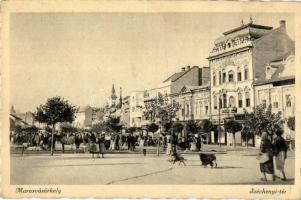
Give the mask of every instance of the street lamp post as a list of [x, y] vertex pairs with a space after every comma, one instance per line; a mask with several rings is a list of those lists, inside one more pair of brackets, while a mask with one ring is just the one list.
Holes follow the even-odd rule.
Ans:
[[159, 127], [159, 134], [157, 140], [157, 155], [159, 158], [159, 148], [160, 142], [161, 128], [161, 124]]
[[221, 146], [221, 130], [219, 129], [221, 129], [220, 125], [221, 127], [220, 123], [220, 119], [221, 115], [220, 117], [221, 102], [221, 98], [219, 95], [219, 102], [218, 117], [218, 138], [219, 146]]

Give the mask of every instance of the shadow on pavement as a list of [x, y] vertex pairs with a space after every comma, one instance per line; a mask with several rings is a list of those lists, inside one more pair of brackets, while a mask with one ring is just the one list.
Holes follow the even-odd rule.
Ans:
[[48, 156], [49, 157], [56, 157], [61, 158], [61, 155], [60, 154], [56, 154], [52, 156], [49, 154], [50, 155], [44, 154], [22, 154], [24, 155], [20, 154], [11, 154], [10, 158], [11, 157], [38, 157], [39, 156], [44, 157]]
[[220, 185], [294, 185], [295, 183], [294, 179], [287, 179], [287, 181], [275, 180], [277, 181], [260, 181], [260, 180], [257, 182], [251, 182], [235, 183], [224, 183]]
[[142, 163], [113, 163], [97, 164], [92, 163], [90, 164], [82, 164], [66, 165], [55, 165], [39, 166], [34, 166], [34, 168], [42, 168], [46, 167], [44, 168], [59, 167], [73, 167], [88, 166], [101, 166], [116, 165], [133, 165], [144, 164]]
[[219, 167], [219, 166], [215, 168], [216, 167], [211, 168], [211, 166], [204, 167], [200, 165], [186, 165], [189, 166], [199, 166], [200, 168], [207, 169], [231, 169], [240, 168], [244, 168], [242, 167], [228, 166], [223, 166]]

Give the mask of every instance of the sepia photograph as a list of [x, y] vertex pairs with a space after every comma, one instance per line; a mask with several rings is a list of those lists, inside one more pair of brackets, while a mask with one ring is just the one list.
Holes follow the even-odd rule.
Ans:
[[[275, 185], [277, 193], [286, 193], [280, 188], [296, 184], [296, 132], [295, 124], [296, 108], [295, 70], [296, 26], [296, 16], [294, 12], [245, 12], [240, 10], [229, 12], [208, 12], [202, 12], [54, 12], [9, 12], [8, 70], [8, 111], [9, 123], [7, 136], [9, 167], [8, 181], [11, 186], [17, 186], [15, 193], [61, 193], [59, 185], [73, 186], [77, 185], [168, 186], [187, 185], [204, 187], [212, 185], [253, 185], [249, 192], [265, 194], [265, 186]], [[31, 191], [19, 185], [38, 186], [52, 186]]]

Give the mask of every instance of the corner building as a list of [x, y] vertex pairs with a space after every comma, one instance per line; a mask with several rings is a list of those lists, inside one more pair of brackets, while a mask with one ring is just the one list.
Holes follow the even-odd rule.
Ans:
[[[221, 135], [215, 134], [215, 138], [218, 137], [219, 142], [226, 144], [235, 142], [225, 133], [223, 126], [225, 120], [230, 119], [234, 119], [240, 121], [244, 120], [244, 110], [250, 112], [255, 108], [253, 81], [261, 79], [265, 76], [265, 67], [268, 62], [275, 60], [288, 54], [293, 50], [294, 43], [289, 37], [286, 32], [286, 22], [282, 20], [279, 27], [274, 29], [269, 26], [255, 24], [251, 21], [247, 24], [243, 24], [240, 26], [223, 33], [223, 36], [216, 39], [212, 50], [209, 55], [208, 59], [210, 68], [211, 92], [210, 91], [211, 101], [211, 119], [214, 124], [218, 124], [220, 118], [221, 128]], [[241, 143], [240, 134], [237, 134], [236, 143]]]

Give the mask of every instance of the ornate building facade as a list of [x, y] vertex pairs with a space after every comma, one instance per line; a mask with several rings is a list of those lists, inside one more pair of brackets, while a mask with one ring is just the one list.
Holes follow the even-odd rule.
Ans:
[[195, 120], [199, 121], [205, 119], [209, 119], [210, 115], [210, 86], [208, 83], [207, 85], [201, 86], [183, 86], [179, 93], [175, 94], [172, 94], [171, 97], [173, 101], [179, 103], [180, 107], [180, 108], [177, 114], [177, 120], [184, 122], [190, 120]]
[[[286, 26], [285, 21], [280, 21], [280, 27], [273, 29], [273, 27], [255, 24], [251, 21], [247, 24], [243, 24], [236, 28], [230, 30], [223, 33], [223, 36], [216, 39], [213, 49], [210, 53], [208, 59], [210, 68], [211, 84], [211, 119], [216, 125], [220, 121], [222, 125], [226, 119], [230, 119], [243, 120], [245, 111], [250, 112], [255, 108], [255, 100], [253, 84], [255, 80], [260, 80], [264, 79], [265, 66], [270, 60], [274, 60], [284, 56], [291, 52], [294, 46], [294, 42], [289, 37], [286, 33]], [[222, 127], [222, 134], [218, 137], [223, 137], [223, 143], [227, 143], [227, 134], [223, 132]]]

